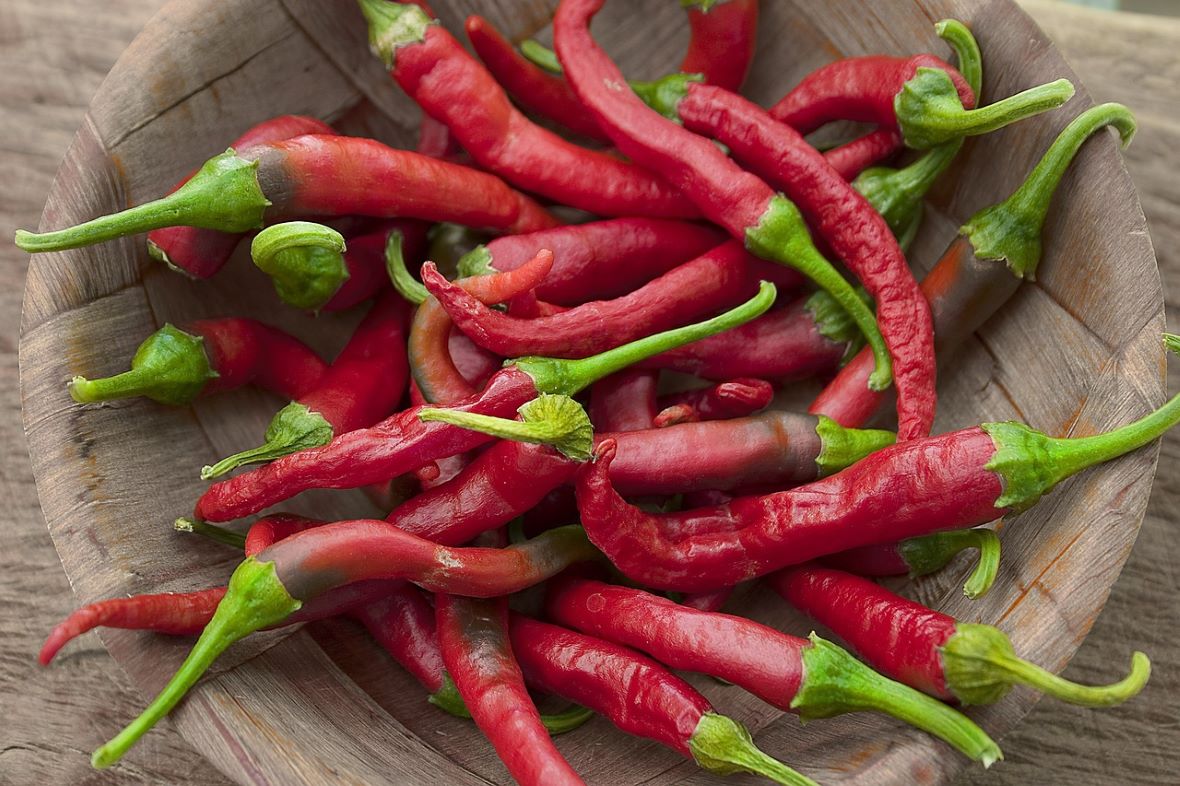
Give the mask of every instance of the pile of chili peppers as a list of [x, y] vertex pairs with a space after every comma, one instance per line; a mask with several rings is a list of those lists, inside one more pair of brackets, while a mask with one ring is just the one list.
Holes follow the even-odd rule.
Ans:
[[[172, 407], [250, 383], [285, 399], [258, 446], [203, 467], [213, 483], [175, 527], [240, 549], [244, 559], [223, 586], [99, 601], [76, 611], [52, 631], [39, 657], [46, 665], [70, 639], [101, 626], [200, 636], [174, 678], [138, 719], [93, 754], [95, 767], [108, 767], [177, 704], [227, 646], [254, 631], [337, 616], [353, 619], [422, 684], [424, 700], [476, 724], [520, 784], [582, 783], [550, 738], [599, 715], [622, 730], [663, 744], [715, 773], [752, 772], [786, 785], [814, 782], [753, 743], [753, 738], [672, 670], [710, 674], [804, 719], [875, 710], [918, 727], [987, 767], [1002, 756], [997, 744], [958, 707], [998, 701], [1016, 683], [1082, 706], [1114, 706], [1142, 690], [1151, 666], [1136, 652], [1128, 675], [1110, 686], [1078, 686], [1020, 658], [1001, 629], [953, 618], [890, 592], [871, 578], [938, 572], [968, 549], [979, 553], [963, 591], [975, 599], [996, 580], [1002, 538], [984, 525], [1028, 508], [1064, 478], [1148, 445], [1180, 419], [1180, 398], [1111, 433], [1061, 439], [1009, 421], [933, 435], [936, 367], [1035, 274], [1052, 196], [1080, 147], [1109, 126], [1128, 144], [1136, 127], [1127, 109], [1112, 103], [1075, 112], [1015, 193], [973, 215], [923, 280], [915, 280], [903, 251], [919, 230], [924, 196], [969, 138], [1065, 104], [1074, 91], [1063, 79], [985, 104], [981, 52], [968, 28], [951, 19], [935, 26], [957, 65], [937, 53], [844, 58], [816, 69], [768, 110], [737, 95], [754, 56], [757, 0], [684, 0], [691, 40], [680, 71], [654, 82], [628, 82], [589, 33], [603, 0], [561, 0], [554, 23], [555, 54], [530, 41], [518, 49], [482, 17], [465, 24], [478, 60], [419, 3], [359, 0], [374, 52], [425, 114], [416, 152], [342, 135], [315, 118], [280, 116], [251, 128], [159, 200], [46, 234], [17, 233], [17, 245], [34, 252], [71, 248], [146, 231], [151, 256], [196, 279], [214, 276], [251, 231], [251, 257], [291, 307], [323, 313], [368, 308], [351, 338], [329, 362], [297, 338], [247, 316], [213, 317], [152, 333], [120, 374], [70, 382], [69, 393], [82, 405], [138, 395]], [[721, 610], [735, 585], [764, 577], [774, 593], [848, 644], [781, 631]], [[381, 514], [331, 523], [272, 511], [246, 526], [234, 523], [315, 488], [367, 488]], [[863, 135], [822, 153], [803, 136], [836, 120], [862, 124]], [[777, 392], [806, 377], [826, 383], [806, 413], [776, 407]], [[533, 698], [548, 693], [574, 706], [542, 715]], [[586, 221], [562, 225], [552, 204], [586, 210]], [[516, 593], [543, 585], [542, 602], [518, 603]], [[452, 281], [434, 263], [459, 255]]]

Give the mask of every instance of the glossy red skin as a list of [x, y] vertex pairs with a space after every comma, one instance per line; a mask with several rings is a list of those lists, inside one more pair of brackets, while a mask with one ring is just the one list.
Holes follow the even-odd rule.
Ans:
[[906, 562], [899, 549], [900, 543], [894, 542], [860, 547], [824, 557], [821, 561], [824, 565], [865, 577], [879, 577], [907, 575], [912, 567]]
[[[170, 263], [194, 278], [203, 279], [212, 276], [223, 267], [243, 235], [185, 226], [160, 228], [148, 233], [148, 242], [167, 255]], [[241, 152], [255, 145], [279, 141], [306, 134], [333, 134], [335, 130], [318, 119], [306, 116], [282, 115], [262, 122], [252, 127], [231, 143], [230, 147]], [[173, 187], [173, 192], [189, 180], [198, 170], [194, 170]]]
[[702, 593], [694, 593], [686, 595], [681, 602], [682, 606], [699, 611], [711, 613], [719, 612], [729, 600], [735, 590], [733, 586]]
[[413, 152], [391, 148], [374, 140], [345, 136], [305, 135], [284, 141], [252, 147], [241, 154], [244, 159], [259, 161], [258, 178], [265, 196], [273, 202], [264, 215], [268, 223], [297, 217], [355, 215], [392, 218], [399, 217], [451, 222], [510, 233], [530, 232], [555, 226], [558, 221], [533, 200], [513, 189], [496, 176]]
[[513, 651], [528, 683], [541, 690], [555, 694], [593, 710], [627, 733], [656, 741], [688, 757], [692, 757], [688, 744], [704, 714], [713, 710], [707, 699], [684, 681], [653, 660], [633, 650], [587, 635], [513, 614], [509, 622]]
[[[337, 435], [329, 444], [281, 457], [275, 461], [211, 485], [197, 502], [195, 516], [207, 521], [228, 521], [255, 513], [311, 488], [356, 488], [392, 479], [437, 459], [465, 452], [493, 441], [493, 437], [439, 422], [422, 422], [418, 416], [421, 407], [412, 407], [370, 427]], [[515, 366], [498, 371], [478, 395], [456, 405], [456, 409], [501, 417], [513, 417], [520, 406], [538, 395], [534, 380]]]
[[954, 82], [964, 108], [970, 109], [975, 106], [975, 96], [963, 76], [946, 62], [930, 54], [920, 54], [904, 58], [878, 55], [842, 59], [819, 68], [809, 74], [793, 89], [769, 110], [775, 119], [790, 126], [805, 135], [832, 121], [843, 120], [872, 123], [889, 128], [897, 128], [894, 100], [906, 82], [913, 78], [920, 66], [945, 70]]
[[426, 249], [428, 223], [412, 220], [393, 220], [379, 230], [347, 239], [347, 248], [343, 256], [348, 272], [348, 277], [328, 302], [321, 307], [321, 311], [332, 312], [350, 308], [372, 297], [390, 286], [390, 281], [386, 268], [385, 249], [391, 230], [400, 232], [403, 239], [403, 253], [408, 261], [421, 261]]
[[423, 273], [423, 283], [447, 311], [458, 328], [481, 347], [506, 357], [533, 355], [564, 358], [579, 358], [594, 355], [637, 339], [695, 321], [742, 302], [756, 291], [757, 283], [746, 263], [746, 252], [734, 244], [724, 244], [691, 261], [677, 267], [628, 294], [611, 300], [587, 303], [548, 317], [523, 319], [490, 309], [439, 275]]
[[[456, 364], [451, 351], [452, 320], [435, 298], [429, 297], [417, 308], [410, 333], [408, 352], [410, 369], [419, 391], [426, 401], [437, 404], [450, 404], [477, 394], [477, 387], [462, 374]], [[495, 304], [504, 302], [523, 292], [529, 291], [547, 276], [553, 265], [553, 254], [538, 254], [517, 269], [483, 276], [474, 276], [459, 280], [455, 283], [482, 303]]]
[[489, 602], [438, 594], [435, 599], [437, 629], [445, 666], [474, 721], [490, 742], [514, 779], [522, 786], [584, 783], [556, 749], [527, 690], [522, 672], [514, 657], [508, 633], [508, 607], [506, 597]]
[[699, 215], [692, 203], [653, 173], [608, 154], [576, 146], [530, 121], [512, 105], [508, 97], [489, 72], [445, 29], [435, 23], [426, 29], [424, 40], [398, 47], [391, 76], [427, 112], [447, 125], [457, 140], [480, 166], [501, 176], [522, 189], [598, 215], [636, 215], [681, 218]]
[[659, 399], [660, 412], [654, 421], [655, 427], [660, 428], [682, 423], [730, 419], [749, 416], [768, 407], [774, 396], [774, 387], [764, 380], [744, 377], [707, 387], [668, 395]]
[[254, 522], [247, 532], [243, 551], [246, 557], [254, 556], [277, 542], [303, 530], [321, 526], [326, 522], [297, 515], [280, 513], [263, 517]]
[[899, 132], [890, 128], [878, 128], [852, 141], [826, 151], [824, 157], [828, 164], [842, 177], [850, 182], [866, 169], [879, 164], [900, 152], [904, 146]]
[[680, 68], [680, 72], [702, 74], [706, 83], [734, 91], [741, 88], [753, 59], [755, 50], [759, 0], [725, 0], [714, 5], [706, 12], [696, 7], [686, 8], [690, 29], [690, 41]]
[[187, 332], [204, 338], [204, 346], [211, 368], [219, 375], [208, 381], [201, 391], [203, 396], [252, 384], [286, 398], [297, 398], [317, 386], [329, 367], [315, 352], [293, 336], [256, 320], [234, 317], [195, 321], [186, 326]]
[[314, 390], [297, 399], [311, 411], [320, 414], [332, 427], [336, 435], [373, 425], [390, 414], [397, 406], [405, 393], [409, 375], [405, 338], [411, 306], [391, 287], [380, 295]]
[[359, 519], [333, 523], [296, 533], [256, 555], [254, 560], [273, 563], [277, 578], [293, 599], [308, 601], [347, 584], [374, 579], [402, 579], [411, 581], [429, 590], [473, 597], [500, 597], [532, 586], [567, 568], [578, 555], [556, 545], [552, 541], [509, 549], [472, 547], [456, 548], [442, 546], [379, 520]]
[[778, 569], [859, 546], [894, 541], [944, 530], [965, 528], [993, 520], [1006, 512], [994, 506], [1003, 489], [998, 475], [984, 468], [997, 449], [989, 435], [977, 427], [886, 447], [838, 473], [797, 488], [763, 496], [740, 497], [724, 505], [669, 514], [649, 514], [627, 504], [612, 486], [608, 475], [615, 448], [608, 440], [599, 446], [597, 460], [580, 471], [577, 484], [578, 505], [587, 535], [626, 576], [653, 588], [697, 593], [731, 586]]
[[833, 341], [821, 334], [812, 314], [806, 307], [807, 297], [802, 297], [781, 308], [774, 309], [750, 322], [708, 338], [657, 355], [638, 364], [642, 368], [662, 368], [720, 381], [744, 377], [785, 381], [805, 378], [835, 369], [848, 348], [846, 344]]
[[[1011, 273], [1003, 262], [978, 259], [969, 240], [959, 235], [948, 247], [936, 265], [922, 280], [921, 289], [930, 306], [933, 317], [936, 356], [944, 362], [955, 353], [962, 343], [1007, 302], [1019, 287], [1022, 280]], [[876, 392], [868, 388], [867, 381], [874, 367], [871, 353], [862, 351], [840, 370], [809, 407], [809, 412], [826, 415], [846, 427], [860, 427], [874, 419], [888, 402], [888, 392]]]
[[443, 545], [457, 545], [465, 543], [485, 532], [499, 528], [533, 508], [552, 490], [572, 480], [580, 465], [547, 446], [499, 440], [473, 459], [452, 479], [428, 489], [395, 508], [385, 520], [408, 532]]
[[494, 78], [520, 106], [533, 114], [558, 123], [579, 135], [602, 142], [609, 142], [594, 118], [578, 100], [561, 76], [548, 72], [525, 57], [487, 19], [474, 15], [468, 17], [465, 23], [466, 32], [473, 49]]
[[806, 564], [777, 573], [768, 578], [768, 583], [793, 606], [827, 627], [876, 670], [889, 677], [943, 700], [954, 701], [955, 697], [947, 688], [939, 651], [956, 632], [956, 620], [892, 593], [872, 581], [842, 571]]
[[676, 108], [687, 129], [712, 136], [730, 148], [734, 156], [787, 195], [800, 209], [810, 225], [859, 280], [874, 299], [878, 324], [893, 361], [893, 379], [897, 397], [899, 442], [927, 435], [932, 427], [936, 405], [934, 332], [930, 309], [893, 234], [880, 214], [798, 133], [789, 126], [775, 120], [760, 107], [735, 94], [705, 85], [691, 84]]
[[442, 687], [444, 667], [435, 620], [435, 613], [420, 590], [409, 584], [400, 583], [388, 596], [354, 610], [349, 614], [364, 625], [370, 634], [390, 655], [431, 693], [435, 693]]
[[588, 414], [597, 432], [624, 432], [651, 429], [657, 412], [657, 388], [659, 380], [659, 371], [646, 371], [632, 368], [618, 372], [597, 382], [591, 387]]
[[695, 610], [643, 591], [584, 579], [559, 580], [549, 588], [546, 606], [547, 616], [557, 623], [646, 653], [672, 669], [707, 674], [737, 685], [783, 711], [789, 711], [805, 675], [801, 652], [811, 645], [806, 639], [791, 636], [745, 618]]
[[661, 429], [621, 433], [599, 433], [595, 441], [615, 440], [617, 452], [610, 468], [611, 482], [619, 493], [629, 496], [685, 493], [706, 490], [732, 490], [750, 486], [786, 487], [814, 481], [818, 474], [816, 460], [821, 448], [814, 417], [785, 411], [770, 411], [759, 415], [727, 420], [680, 424]]
[[554, 254], [553, 269], [537, 289], [537, 296], [547, 302], [570, 306], [593, 300], [620, 296], [681, 264], [707, 252], [723, 240], [723, 235], [714, 228], [701, 224], [665, 219], [626, 217], [559, 227], [525, 235], [501, 237], [491, 240], [486, 247], [493, 267], [501, 271], [513, 270], [533, 258], [540, 249], [550, 249]]

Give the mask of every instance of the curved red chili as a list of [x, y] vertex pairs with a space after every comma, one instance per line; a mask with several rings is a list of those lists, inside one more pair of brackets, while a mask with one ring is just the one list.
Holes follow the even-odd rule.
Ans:
[[725, 420], [752, 415], [770, 405], [774, 395], [774, 387], [764, 380], [749, 378], [739, 378], [716, 385], [668, 395], [659, 400], [660, 411], [652, 424], [658, 429], [677, 424], [713, 420]]
[[[207, 278], [218, 272], [228, 260], [241, 238], [240, 234], [187, 226], [170, 226], [148, 232], [147, 247], [150, 256], [197, 279]], [[231, 149], [244, 150], [257, 144], [279, 141], [307, 134], [335, 134], [334, 130], [318, 119], [306, 116], [282, 115], [262, 122], [252, 127], [230, 144]], [[176, 191], [193, 177], [199, 170], [193, 170], [171, 190]]]
[[773, 575], [768, 582], [789, 603], [831, 629], [878, 670], [935, 697], [964, 704], [989, 704], [998, 701], [1016, 684], [1026, 685], [1066, 702], [1091, 707], [1112, 707], [1140, 693], [1150, 676], [1150, 662], [1143, 652], [1134, 652], [1130, 674], [1118, 683], [1099, 687], [1083, 686], [1063, 679], [1017, 656], [1008, 637], [995, 626], [960, 623], [951, 617], [901, 597], [868, 580], [840, 571], [806, 564]]
[[814, 782], [757, 749], [745, 728], [727, 717], [716, 713], [708, 700], [688, 684], [651, 659], [619, 645], [522, 616], [512, 615], [509, 626], [512, 649], [529, 684], [594, 710], [627, 733], [657, 741], [711, 771], [725, 774], [737, 771], [754, 772], [782, 784], [817, 786]]
[[201, 470], [202, 479], [217, 477], [246, 464], [266, 462], [309, 448], [326, 444], [337, 435], [368, 427], [389, 415], [403, 398], [409, 376], [404, 337], [409, 317], [409, 306], [396, 290], [389, 289], [376, 300], [347, 343], [314, 388], [306, 392], [277, 412], [267, 429], [264, 444], [225, 458]]
[[706, 83], [734, 91], [739, 90], [744, 82], [754, 56], [759, 0], [689, 0], [681, 4], [686, 8], [690, 30], [689, 44], [679, 70], [684, 73], [701, 75]]
[[287, 398], [297, 398], [314, 388], [326, 372], [328, 366], [312, 349], [283, 331], [252, 319], [223, 318], [193, 321], [184, 332], [168, 323], [143, 341], [132, 358], [130, 370], [108, 378], [90, 379], [76, 375], [69, 384], [69, 393], [78, 403], [92, 403], [142, 395], [163, 404], [182, 405], [192, 402], [195, 398], [252, 384]]
[[644, 591], [587, 580], [559, 580], [549, 592], [545, 610], [555, 622], [607, 640], [643, 651], [671, 668], [707, 674], [732, 683], [781, 710], [793, 712], [805, 719], [825, 718], [848, 712], [870, 710], [889, 714], [943, 739], [966, 755], [987, 765], [1002, 757], [999, 748], [978, 726], [961, 714], [860, 664], [846, 651], [812, 634], [811, 640], [792, 636], [742, 617], [694, 610]]
[[387, 65], [393, 78], [424, 110], [445, 123], [462, 146], [480, 166], [498, 174], [523, 189], [598, 215], [638, 215], [672, 217], [694, 217], [699, 214], [693, 203], [651, 172], [602, 152], [581, 148], [534, 124], [512, 106], [506, 94], [487, 70], [444, 28], [415, 6], [381, 0], [361, 0], [360, 4], [368, 22], [371, 46]]
[[259, 145], [237, 153], [231, 150], [209, 160], [185, 186], [166, 197], [65, 229], [39, 234], [17, 230], [16, 243], [28, 252], [41, 252], [73, 248], [154, 229], [181, 224], [230, 232], [243, 232], [292, 217], [357, 215], [376, 217], [402, 217], [451, 222], [509, 232], [529, 232], [554, 226], [557, 221], [532, 199], [514, 190], [493, 175], [407, 151], [394, 149], [374, 140], [342, 136], [306, 135], [284, 141]]
[[[387, 481], [439, 458], [465, 452], [491, 441], [488, 436], [437, 422], [423, 423], [418, 416], [421, 410], [416, 406], [371, 427], [342, 434], [326, 445], [298, 452], [261, 467], [211, 485], [196, 504], [195, 517], [211, 521], [226, 521], [249, 515], [310, 488], [352, 488]], [[652, 355], [742, 324], [765, 312], [774, 301], [774, 285], [764, 284], [754, 299], [711, 320], [644, 338], [588, 359], [520, 358], [494, 375], [478, 396], [455, 404], [455, 410], [507, 417], [540, 392], [572, 395], [601, 378]]]
[[890, 542], [942, 530], [968, 528], [1030, 506], [1064, 478], [1152, 442], [1180, 419], [1179, 395], [1154, 412], [1120, 429], [1090, 437], [1054, 438], [1016, 422], [993, 423], [885, 447], [839, 473], [795, 489], [759, 497], [740, 497], [725, 505], [670, 514], [649, 514], [627, 504], [611, 486], [609, 468], [617, 446], [609, 439], [599, 444], [597, 461], [579, 472], [577, 490], [579, 508], [587, 535], [628, 577], [652, 587], [685, 592], [706, 591], [740, 583], [777, 569], [859, 546]]
[[440, 593], [435, 598], [437, 627], [441, 649], [447, 670], [476, 724], [491, 743], [512, 776], [521, 786], [584, 783], [555, 747], [527, 690], [521, 670], [514, 658], [508, 634], [508, 607], [506, 598], [479, 601]]
[[659, 378], [659, 372], [634, 369], [626, 369], [597, 382], [590, 389], [589, 416], [596, 430], [600, 432], [615, 432], [640, 431], [653, 428], [657, 410], [657, 389]]
[[888, 128], [878, 128], [854, 140], [824, 152], [824, 157], [828, 164], [845, 180], [852, 181], [865, 170], [871, 166], [877, 165], [899, 152], [903, 146], [900, 134], [895, 130]]

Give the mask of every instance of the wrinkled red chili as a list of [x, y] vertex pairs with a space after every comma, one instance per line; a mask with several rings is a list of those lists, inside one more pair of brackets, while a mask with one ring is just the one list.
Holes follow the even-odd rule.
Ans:
[[738, 378], [720, 384], [669, 395], [659, 399], [660, 411], [652, 424], [658, 429], [678, 424], [712, 420], [725, 420], [752, 415], [770, 405], [774, 395], [774, 387], [764, 380], [749, 378]]

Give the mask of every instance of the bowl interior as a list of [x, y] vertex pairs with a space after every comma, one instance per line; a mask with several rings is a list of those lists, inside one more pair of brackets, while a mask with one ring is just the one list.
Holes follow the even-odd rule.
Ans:
[[[80, 603], [123, 594], [191, 589], [222, 583], [236, 559], [222, 547], [173, 534], [170, 525], [204, 490], [196, 472], [210, 460], [256, 443], [280, 402], [255, 391], [237, 391], [176, 411], [139, 400], [83, 409], [70, 403], [64, 384], [73, 374], [104, 375], [121, 370], [142, 338], [163, 324], [208, 316], [250, 314], [285, 327], [328, 354], [340, 346], [362, 311], [315, 319], [283, 307], [241, 252], [212, 282], [191, 282], [150, 261], [140, 237], [33, 259], [28, 278], [20, 349], [25, 424], [45, 517]], [[341, 1], [172, 2], [137, 37], [101, 88], [53, 187], [41, 226], [54, 228], [151, 199], [251, 124], [280, 113], [306, 113], [330, 120], [341, 131], [412, 147], [419, 113], [368, 52], [356, 4]], [[1126, 422], [1162, 400], [1162, 293], [1142, 213], [1112, 137], [1088, 143], [1063, 182], [1045, 229], [1045, 255], [1037, 276], [941, 370], [938, 430], [1017, 417], [1053, 434], [1085, 434]], [[425, 706], [424, 692], [350, 622], [333, 620], [304, 629], [259, 635], [233, 648], [173, 718], [188, 739], [238, 782], [507, 783], [507, 773], [471, 724]], [[1088, 632], [1135, 538], [1154, 471], [1155, 449], [1147, 449], [1071, 480], [1031, 511], [999, 525], [1005, 553], [1000, 579], [986, 599], [970, 603], [958, 591], [969, 561], [961, 558], [939, 575], [896, 586], [962, 620], [995, 623], [1011, 634], [1018, 651], [1053, 670], [1062, 667]], [[762, 5], [758, 53], [745, 93], [767, 106], [815, 66], [845, 55], [931, 51], [948, 57], [932, 22], [951, 15], [970, 24], [985, 54], [985, 101], [1073, 73], [1039, 30], [1011, 1], [905, 0], [887, 4], [780, 0]], [[760, 746], [825, 783], [929, 783], [946, 781], [964, 762], [949, 748], [892, 720], [861, 714], [803, 726], [734, 687], [693, 678], [719, 709], [749, 725]], [[969, 214], [1008, 195], [1061, 127], [1090, 102], [1081, 88], [1066, 108], [971, 142], [929, 198], [926, 221], [909, 257], [918, 271], [929, 269]], [[676, 67], [687, 35], [678, 3], [613, 1], [597, 18], [594, 32], [630, 75], [650, 79]], [[619, 784], [711, 779], [671, 751], [628, 737], [598, 718], [557, 744], [590, 782]], [[101, 633], [111, 652], [144, 691], [156, 691], [188, 650], [189, 641], [120, 631]], [[552, 2], [454, 2], [434, 4], [453, 33], [468, 13], [481, 13], [517, 39], [535, 35], [546, 41]], [[308, 493], [289, 508], [335, 519], [377, 513], [359, 492]], [[994, 736], [1012, 728], [1036, 698], [1018, 689], [995, 706], [971, 712]], [[741, 600], [743, 612], [797, 634], [811, 627], [756, 589]]]

